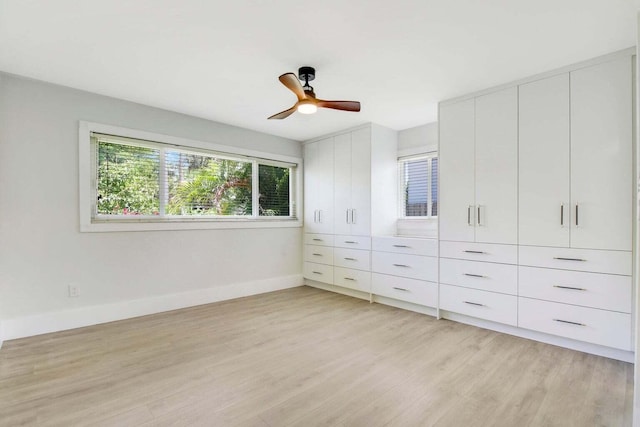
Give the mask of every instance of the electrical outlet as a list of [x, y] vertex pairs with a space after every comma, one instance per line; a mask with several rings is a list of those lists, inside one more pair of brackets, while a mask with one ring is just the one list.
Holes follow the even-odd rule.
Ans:
[[78, 286], [74, 285], [69, 285], [68, 288], [68, 296], [71, 297], [78, 297], [80, 294]]

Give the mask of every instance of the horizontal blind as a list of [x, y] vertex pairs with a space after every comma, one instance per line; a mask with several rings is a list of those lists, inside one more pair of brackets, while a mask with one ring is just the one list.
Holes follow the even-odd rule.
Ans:
[[295, 216], [290, 200], [291, 182], [292, 168], [260, 164], [259, 167], [259, 216]]
[[428, 217], [437, 215], [437, 158], [433, 156], [427, 156], [423, 155], [404, 159], [400, 159], [398, 166], [401, 197], [401, 216], [406, 217]]

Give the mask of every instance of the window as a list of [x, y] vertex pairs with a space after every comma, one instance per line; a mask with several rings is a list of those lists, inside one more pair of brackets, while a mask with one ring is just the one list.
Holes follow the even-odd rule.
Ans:
[[[89, 200], [89, 220], [81, 218], [82, 231], [109, 231], [113, 226], [102, 229], [92, 229], [86, 225], [123, 224], [131, 223], [166, 224], [158, 227], [124, 228], [132, 229], [221, 228], [201, 224], [226, 223], [246, 224], [253, 222], [262, 224], [286, 221], [297, 221], [287, 226], [299, 226], [296, 212], [298, 193], [295, 183], [299, 178], [298, 163], [283, 161], [284, 156], [262, 157], [247, 155], [246, 150], [238, 149], [239, 153], [232, 153], [233, 147], [224, 152], [195, 146], [204, 144], [195, 142], [193, 147], [86, 130], [89, 142], [86, 154], [91, 160], [89, 184], [81, 183]], [[200, 223], [200, 226], [175, 227], [177, 223]], [[83, 144], [81, 140], [81, 157], [83, 152]], [[81, 160], [81, 175], [84, 168]], [[175, 225], [167, 227], [167, 222]]]
[[437, 203], [437, 194], [438, 159], [436, 153], [432, 154], [422, 155], [402, 158], [398, 161], [399, 176], [400, 218], [426, 218], [437, 217], [438, 204]]

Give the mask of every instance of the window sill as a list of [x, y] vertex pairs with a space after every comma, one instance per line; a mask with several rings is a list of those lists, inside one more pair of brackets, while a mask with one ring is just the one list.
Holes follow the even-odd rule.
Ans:
[[154, 231], [187, 230], [228, 229], [247, 229], [270, 228], [297, 228], [302, 227], [302, 220], [298, 219], [219, 219], [213, 220], [198, 218], [192, 219], [161, 219], [157, 220], [141, 219], [94, 220], [89, 223], [81, 224], [80, 232], [109, 232], [132, 231]]

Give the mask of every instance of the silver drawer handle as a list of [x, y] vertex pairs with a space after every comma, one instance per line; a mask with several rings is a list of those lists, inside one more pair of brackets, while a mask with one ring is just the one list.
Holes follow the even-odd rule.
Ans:
[[474, 274], [466, 273], [463, 274], [466, 276], [480, 278], [486, 278], [486, 276]]
[[464, 250], [465, 253], [478, 254], [486, 254], [486, 252], [482, 251], [466, 250]]
[[399, 264], [393, 264], [393, 266], [399, 267], [410, 268], [410, 266], [409, 265]]
[[404, 288], [396, 287], [394, 287], [392, 288], [399, 291], [410, 292], [408, 289]]
[[324, 241], [321, 239], [317, 238], [313, 238], [313, 241]]
[[314, 271], [312, 272], [315, 274], [322, 275], [323, 273], [322, 272]]
[[559, 257], [554, 257], [553, 259], [557, 260], [566, 261], [571, 261], [586, 262], [586, 259], [575, 258]]
[[318, 256], [324, 256], [322, 254], [318, 253], [314, 253], [311, 255]]
[[344, 241], [344, 243], [349, 244], [356, 244], [359, 242], [353, 241]]
[[587, 325], [582, 323], [570, 321], [559, 319], [553, 319], [553, 321], [563, 323], [575, 325], [580, 326], [585, 326]]
[[481, 306], [483, 307], [486, 305], [482, 304], [469, 301], [462, 301], [466, 304], [477, 306]]
[[345, 260], [353, 261], [357, 261], [357, 259], [348, 257], [344, 257]]
[[585, 291], [588, 289], [583, 288], [566, 286], [558, 285], [553, 285], [554, 288], [565, 289], [570, 290]]
[[410, 248], [410, 246], [404, 245], [402, 245], [394, 244], [393, 247], [400, 248]]
[[345, 280], [353, 281], [357, 280], [356, 279], [348, 277], [344, 277]]

